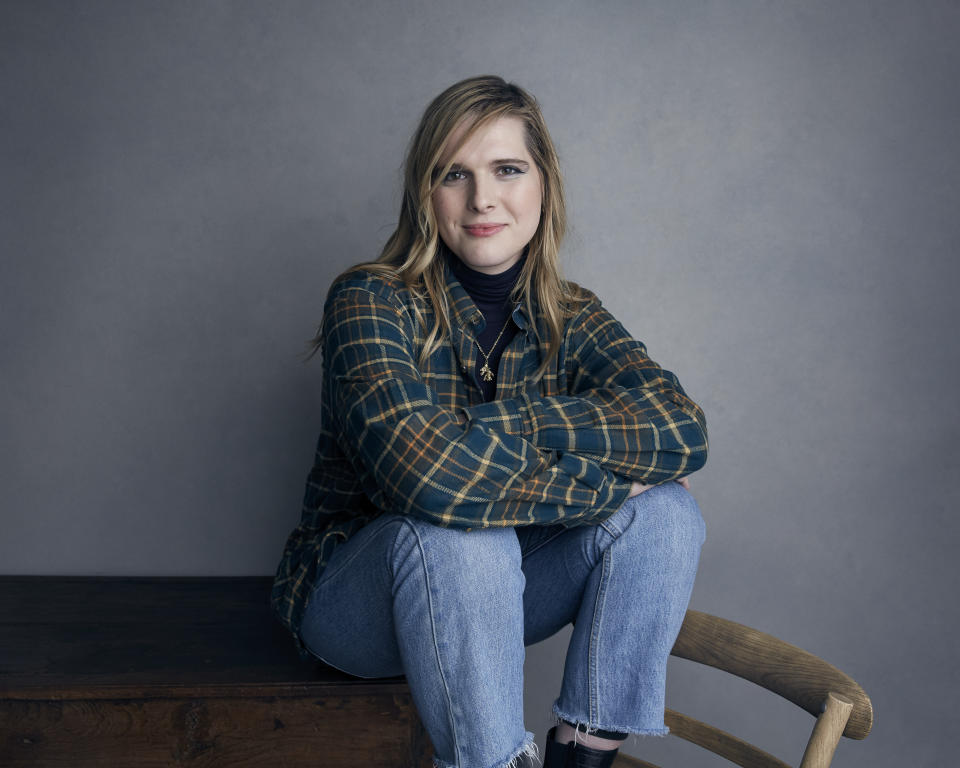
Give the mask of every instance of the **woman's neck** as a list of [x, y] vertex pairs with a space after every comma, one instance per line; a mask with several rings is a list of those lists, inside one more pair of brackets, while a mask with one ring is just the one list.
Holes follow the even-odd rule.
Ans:
[[475, 270], [467, 265], [452, 252], [446, 251], [448, 261], [454, 274], [477, 305], [502, 305], [506, 303], [514, 286], [522, 271], [526, 256], [522, 256], [513, 266], [503, 272], [496, 274], [489, 274]]

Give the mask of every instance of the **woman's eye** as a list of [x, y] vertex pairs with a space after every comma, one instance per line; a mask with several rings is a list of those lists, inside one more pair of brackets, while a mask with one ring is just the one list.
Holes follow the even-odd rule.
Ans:
[[522, 170], [514, 166], [503, 166], [498, 169], [499, 174], [505, 176], [510, 176], [522, 174], [523, 172]]
[[461, 171], [457, 170], [451, 170], [444, 178], [444, 183], [453, 183], [461, 180], [465, 178], [465, 174]]

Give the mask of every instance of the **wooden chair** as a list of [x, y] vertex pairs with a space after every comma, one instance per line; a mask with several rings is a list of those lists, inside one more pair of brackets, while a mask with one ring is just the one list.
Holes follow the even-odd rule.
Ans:
[[[828, 768], [841, 735], [862, 740], [870, 732], [873, 717], [871, 700], [853, 679], [818, 657], [772, 636], [737, 623], [696, 611], [689, 610], [671, 655], [717, 668], [754, 683], [785, 698], [817, 717], [799, 768]], [[788, 764], [734, 736], [668, 708], [665, 720], [673, 735], [698, 745], [744, 768], [792, 768]], [[614, 764], [614, 768], [657, 768], [654, 764], [620, 753]]]

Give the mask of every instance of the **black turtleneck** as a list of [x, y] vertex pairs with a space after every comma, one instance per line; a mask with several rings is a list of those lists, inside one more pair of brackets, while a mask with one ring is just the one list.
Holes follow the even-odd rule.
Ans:
[[496, 394], [497, 380], [484, 381], [479, 372], [488, 358], [490, 368], [496, 377], [502, 353], [519, 328], [511, 317], [514, 306], [510, 301], [510, 293], [521, 273], [526, 257], [521, 257], [517, 263], [504, 272], [492, 275], [477, 271], [464, 264], [457, 256], [448, 251], [447, 258], [454, 274], [484, 316], [486, 326], [478, 335], [477, 341], [482, 351], [487, 353], [487, 358], [478, 350], [478, 358], [474, 376], [481, 388], [484, 401], [494, 400]]

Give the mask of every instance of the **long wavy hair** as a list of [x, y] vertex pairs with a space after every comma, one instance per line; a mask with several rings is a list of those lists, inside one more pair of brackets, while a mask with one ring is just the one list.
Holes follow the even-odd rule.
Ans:
[[[418, 361], [420, 365], [450, 336], [448, 295], [445, 288], [444, 263], [432, 195], [453, 166], [455, 154], [478, 129], [501, 117], [518, 117], [525, 126], [526, 145], [540, 173], [542, 184], [542, 210], [539, 226], [528, 245], [526, 261], [510, 299], [524, 302], [529, 317], [536, 318], [534, 301], [545, 317], [547, 338], [542, 338], [541, 329], [534, 324], [539, 343], [548, 347], [535, 377], [540, 379], [562, 343], [564, 323], [586, 299], [578, 287], [562, 278], [559, 262], [559, 248], [567, 225], [562, 177], [555, 148], [536, 100], [524, 90], [498, 76], [485, 75], [466, 79], [447, 88], [428, 105], [410, 143], [405, 162], [403, 197], [398, 224], [376, 261], [357, 264], [342, 274], [361, 269], [402, 280], [415, 299], [413, 306], [419, 323], [424, 323], [423, 303], [432, 306], [434, 319]], [[442, 167], [441, 163], [450, 136], [463, 120], [471, 121], [467, 130]]]

